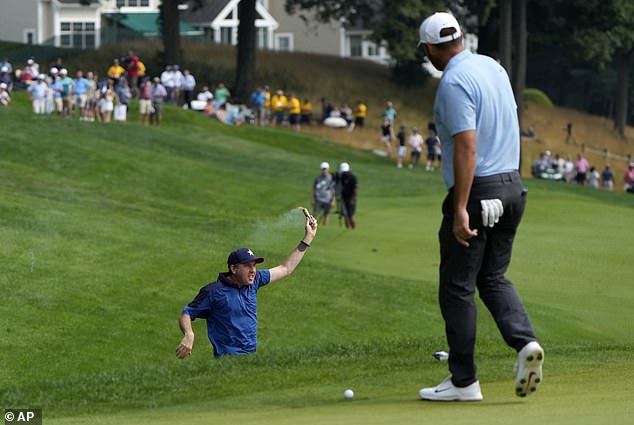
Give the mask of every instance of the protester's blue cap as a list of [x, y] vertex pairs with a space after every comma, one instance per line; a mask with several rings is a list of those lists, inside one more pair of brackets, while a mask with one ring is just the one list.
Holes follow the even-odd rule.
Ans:
[[264, 258], [256, 257], [252, 251], [248, 248], [241, 248], [233, 251], [229, 256], [227, 262], [228, 266], [247, 263], [254, 261], [257, 263], [262, 263], [264, 260]]

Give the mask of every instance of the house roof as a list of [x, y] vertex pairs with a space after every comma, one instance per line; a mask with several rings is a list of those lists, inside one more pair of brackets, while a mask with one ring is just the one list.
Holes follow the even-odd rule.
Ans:
[[[64, 4], [80, 4], [80, 1], [82, 0], [57, 0], [59, 3]], [[98, 0], [90, 0], [90, 3], [98, 3]]]
[[230, 2], [232, 0], [202, 0], [203, 5], [200, 8], [192, 10], [192, 4], [187, 10], [181, 11], [180, 16], [181, 20], [190, 23], [211, 23]]

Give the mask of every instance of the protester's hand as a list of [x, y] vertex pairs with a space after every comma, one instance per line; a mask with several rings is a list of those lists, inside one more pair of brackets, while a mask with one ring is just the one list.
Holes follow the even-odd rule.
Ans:
[[194, 334], [188, 335], [187, 333], [182, 339], [179, 345], [176, 350], [176, 357], [179, 359], [183, 359], [190, 356], [193, 348], [194, 338]]
[[306, 218], [305, 229], [305, 235], [303, 239], [306, 243], [310, 244], [314, 238], [316, 233], [317, 227], [317, 221], [313, 216], [309, 214]]
[[482, 200], [480, 201], [482, 209], [482, 219], [484, 227], [492, 227], [498, 222], [504, 211], [502, 203], [500, 199], [488, 199], [486, 200]]
[[454, 212], [453, 228], [453, 232], [454, 236], [459, 243], [465, 247], [469, 247], [468, 240], [478, 235], [477, 229], [470, 229], [469, 224], [469, 217], [468, 213], [465, 209], [461, 209]]

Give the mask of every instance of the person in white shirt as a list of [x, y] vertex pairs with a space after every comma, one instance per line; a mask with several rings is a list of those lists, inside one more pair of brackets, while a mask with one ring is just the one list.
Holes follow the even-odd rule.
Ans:
[[174, 85], [172, 90], [171, 103], [178, 104], [180, 100], [180, 93], [182, 89], [183, 79], [184, 81], [184, 76], [180, 69], [179, 65], [174, 65], [171, 72]]
[[27, 89], [31, 96], [32, 102], [33, 112], [36, 114], [46, 114], [46, 98], [48, 90], [48, 85], [45, 80], [45, 74], [40, 73], [35, 81]]
[[172, 96], [172, 91], [173, 93], [175, 83], [174, 80], [174, 75], [172, 72], [172, 65], [167, 65], [164, 71], [161, 73], [160, 80], [161, 85], [165, 88], [167, 94], [164, 99], [164, 102], [167, 103], [171, 100]]
[[410, 147], [411, 153], [411, 157], [410, 161], [409, 168], [418, 167], [420, 160], [422, 150], [422, 146], [424, 142], [422, 137], [420, 133], [418, 132], [417, 128], [413, 128], [412, 133], [408, 139], [408, 143]]
[[183, 81], [181, 86], [182, 92], [183, 90], [185, 104], [186, 104], [188, 109], [192, 109], [191, 101], [193, 100], [193, 92], [196, 85], [196, 81], [194, 77], [189, 70], [185, 69], [183, 75]]

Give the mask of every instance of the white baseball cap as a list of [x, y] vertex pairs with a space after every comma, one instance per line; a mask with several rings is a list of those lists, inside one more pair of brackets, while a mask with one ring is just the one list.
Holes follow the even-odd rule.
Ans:
[[63, 68], [58, 72], [61, 74], [67, 74], [68, 72], [69, 71], [65, 68]]
[[340, 164], [340, 172], [349, 172], [350, 170], [350, 165], [346, 162], [344, 162]]
[[1, 83], [0, 84], [0, 88], [3, 89], [7, 89], [7, 84], [3, 82]]
[[320, 165], [320, 169], [329, 169], [330, 167], [328, 162], [322, 162]]
[[[454, 16], [446, 12], [437, 12], [424, 20], [420, 26], [419, 30], [420, 40], [419, 44], [439, 44], [458, 39], [462, 34], [459, 23]], [[455, 32], [445, 35], [441, 35], [441, 30], [454, 28]]]

